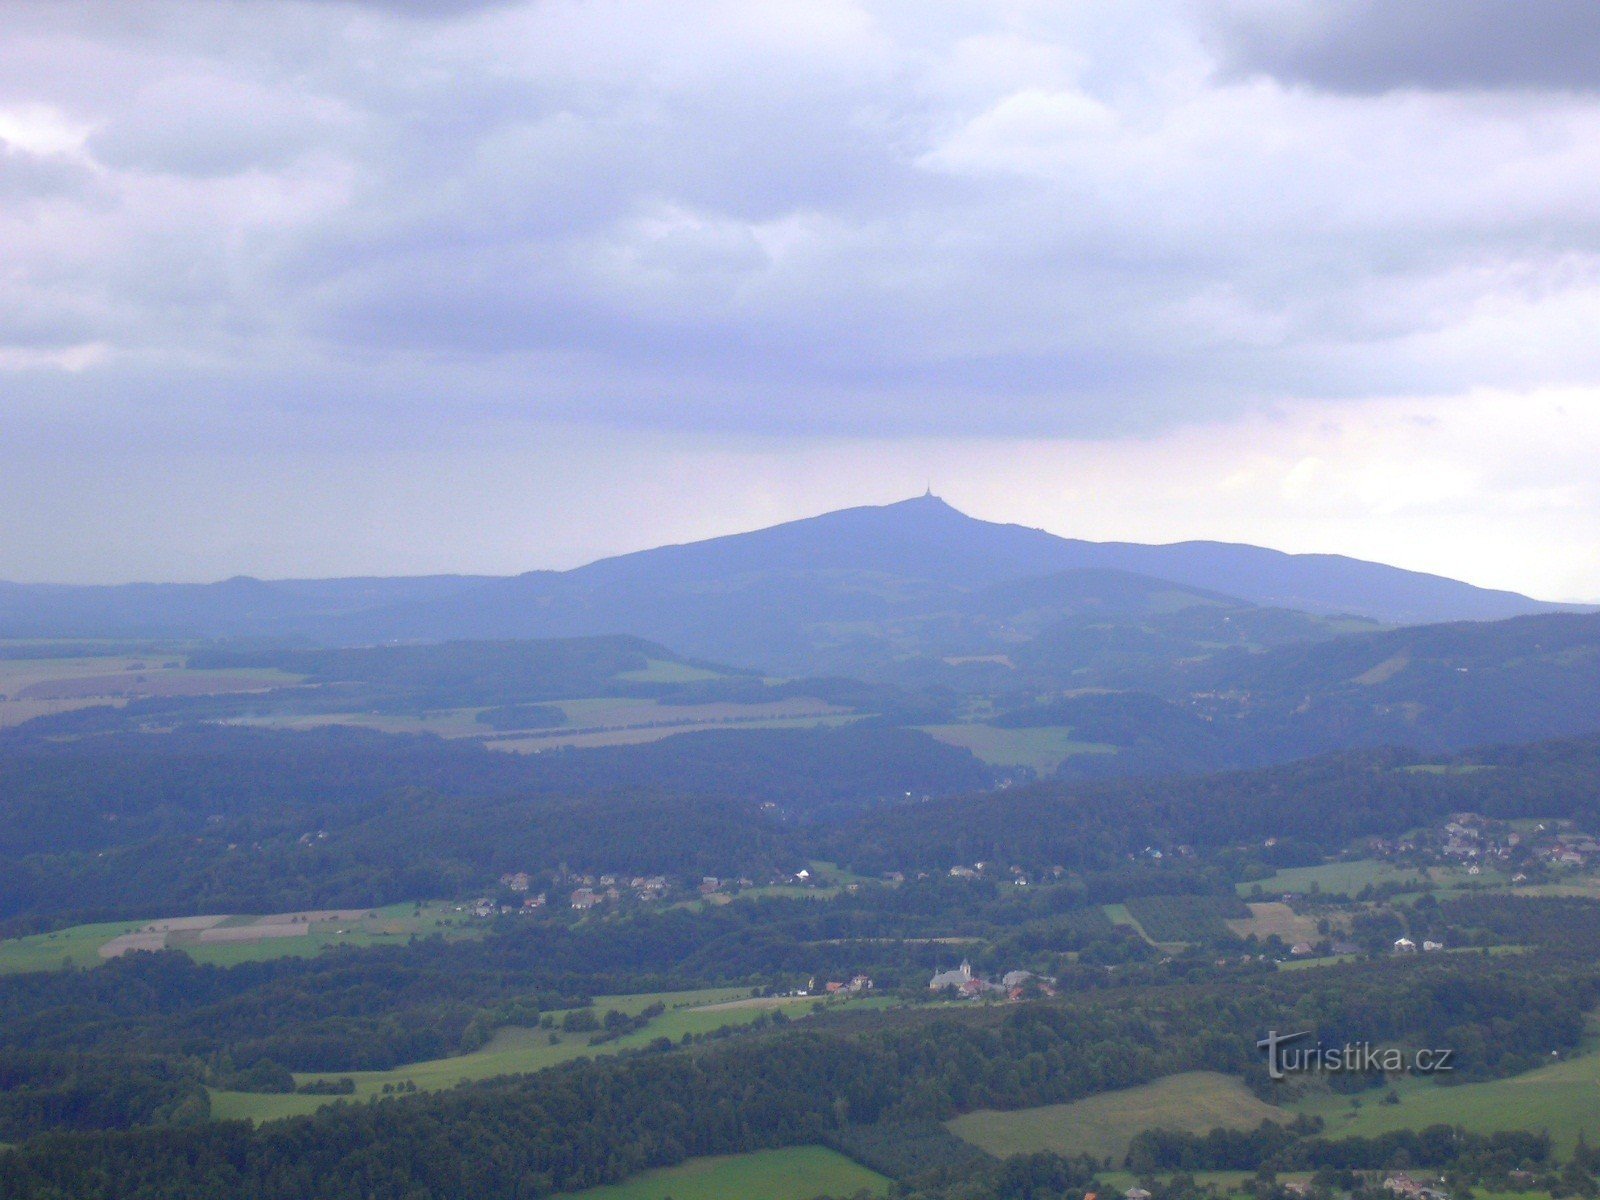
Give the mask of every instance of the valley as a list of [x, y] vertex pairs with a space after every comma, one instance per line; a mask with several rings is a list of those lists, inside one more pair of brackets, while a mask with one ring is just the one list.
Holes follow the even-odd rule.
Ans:
[[[348, 1144], [376, 1145], [396, 1178], [483, 1177], [483, 1195], [782, 1200], [844, 1190], [916, 1200], [1047, 1200], [1143, 1184], [1154, 1200], [1283, 1199], [1256, 1172], [1326, 1200], [1369, 1200], [1400, 1163], [1538, 1200], [1588, 1179], [1600, 982], [1600, 617], [1411, 580], [1414, 601], [1517, 608], [1499, 620], [1409, 625], [1396, 598], [1349, 616], [1327, 565], [1223, 554], [1244, 572], [1223, 587], [1198, 551], [1065, 548], [1035, 531], [986, 526], [929, 498], [548, 576], [317, 588], [231, 587], [175, 606], [163, 633], [0, 643], [0, 1143], [0, 1182], [78, 1181], [86, 1154], [118, 1178], [220, 1180], [245, 1191], [309, 1154], [348, 1165]], [[1460, 1063], [1448, 1086], [1415, 1076], [1271, 1080], [1256, 1045], [1263, 1029], [1294, 1027], [1397, 1047], [1447, 1045]], [[460, 636], [383, 641], [357, 630], [373, 595], [390, 622], [450, 619]], [[1331, 588], [1301, 610], [1261, 603], [1264, 565]], [[491, 597], [505, 621], [532, 595], [556, 637], [460, 614]], [[85, 631], [148, 595], [97, 592], [74, 600]], [[1181, 580], [1134, 573], [1130, 566], [1187, 562]], [[650, 621], [623, 601], [651, 579]], [[234, 625], [229, 598], [249, 594], [254, 618]]]

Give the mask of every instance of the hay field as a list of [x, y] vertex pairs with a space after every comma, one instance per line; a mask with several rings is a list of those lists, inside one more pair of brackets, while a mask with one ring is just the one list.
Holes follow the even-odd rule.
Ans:
[[1203, 1134], [1213, 1128], [1252, 1129], [1266, 1118], [1286, 1123], [1294, 1114], [1258, 1100], [1238, 1079], [1213, 1072], [1194, 1072], [1165, 1077], [1147, 1085], [1100, 1094], [1073, 1103], [1006, 1111], [985, 1110], [958, 1117], [946, 1123], [953, 1133], [998, 1157], [1049, 1150], [1065, 1155], [1087, 1153], [1104, 1163], [1109, 1157], [1113, 1166], [1121, 1166], [1133, 1135], [1156, 1127]]
[[645, 1172], [623, 1182], [572, 1193], [557, 1200], [769, 1200], [809, 1200], [817, 1196], [850, 1196], [862, 1191], [875, 1195], [887, 1195], [891, 1181], [834, 1151], [813, 1145], [755, 1152], [749, 1154], [692, 1159], [677, 1166]]

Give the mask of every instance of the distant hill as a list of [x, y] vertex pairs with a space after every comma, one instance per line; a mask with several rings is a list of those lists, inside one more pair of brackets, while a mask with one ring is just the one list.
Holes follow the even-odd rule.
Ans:
[[[663, 642], [690, 654], [784, 670], [849, 670], [872, 660], [993, 654], [1016, 631], [1003, 629], [1019, 611], [1042, 616], [1165, 617], [1183, 609], [1294, 609], [1321, 615], [1346, 614], [1381, 623], [1495, 619], [1562, 608], [1519, 595], [1338, 556], [1296, 556], [1250, 546], [1204, 543], [1150, 546], [1065, 539], [1041, 530], [972, 519], [932, 495], [889, 505], [842, 510], [761, 530], [610, 558], [567, 572], [536, 572], [329, 623], [328, 632], [341, 639], [570, 636], [623, 631]], [[1296, 637], [1325, 636], [1331, 630], [1301, 622]]]
[[[211, 585], [133, 585], [103, 588], [0, 585], [0, 637], [281, 635], [309, 637], [331, 644], [630, 635], [654, 640], [691, 656], [792, 674], [825, 672], [986, 688], [1058, 682], [1075, 672], [1117, 671], [1234, 648], [1264, 649], [1384, 624], [1495, 619], [1562, 609], [1527, 597], [1350, 558], [1287, 554], [1251, 546], [1201, 542], [1159, 546], [1070, 540], [1036, 529], [977, 520], [930, 495], [894, 504], [847, 509], [746, 533], [612, 557], [566, 572], [538, 571], [514, 577], [266, 581], [242, 578]], [[963, 678], [942, 679], [947, 667]]]
[[1496, 622], [1462, 622], [1362, 634], [1256, 652], [1225, 651], [1208, 658], [1177, 662], [1125, 680], [1125, 690], [1040, 698], [999, 713], [991, 722], [1002, 728], [1070, 729], [1073, 739], [1117, 746], [1117, 754], [1071, 759], [1064, 768], [1073, 774], [1190, 771], [1282, 761], [1354, 747], [1404, 746], [1427, 752], [1451, 751], [1475, 745], [1591, 734], [1600, 729], [1600, 614], [1548, 614]]
[[211, 584], [142, 583], [102, 586], [0, 583], [0, 638], [149, 637], [183, 637], [235, 635], [286, 629], [300, 622], [410, 602], [425, 602], [481, 585], [487, 577], [439, 576], [266, 581], [243, 575]]

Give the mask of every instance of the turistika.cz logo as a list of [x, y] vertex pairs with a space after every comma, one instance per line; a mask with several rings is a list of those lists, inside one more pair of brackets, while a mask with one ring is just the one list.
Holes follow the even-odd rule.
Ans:
[[1305, 1045], [1292, 1044], [1311, 1036], [1310, 1030], [1284, 1034], [1273, 1030], [1255, 1044], [1266, 1053], [1269, 1077], [1280, 1081], [1290, 1074], [1314, 1072], [1400, 1073], [1429, 1074], [1452, 1071], [1454, 1049], [1422, 1048], [1409, 1052], [1400, 1048], [1378, 1046], [1368, 1042], [1348, 1042], [1340, 1046], [1326, 1046], [1320, 1043]]

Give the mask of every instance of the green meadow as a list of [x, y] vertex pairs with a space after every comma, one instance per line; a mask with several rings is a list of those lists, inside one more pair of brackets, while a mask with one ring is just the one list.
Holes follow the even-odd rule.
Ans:
[[850, 1196], [864, 1190], [875, 1195], [886, 1195], [891, 1181], [837, 1153], [821, 1147], [809, 1146], [694, 1159], [679, 1165], [645, 1172], [618, 1184], [597, 1187], [562, 1197], [557, 1200], [810, 1200], [819, 1195]]
[[[306, 934], [288, 937], [264, 937], [258, 940], [204, 942], [194, 931], [171, 934], [167, 947], [180, 950], [198, 962], [222, 966], [292, 956], [311, 956], [331, 946], [371, 946], [403, 943], [411, 937], [439, 934], [449, 938], [477, 937], [483, 934], [485, 925], [451, 903], [431, 902], [421, 906], [405, 903], [374, 909], [347, 919], [329, 919], [310, 922]], [[93, 967], [105, 961], [99, 950], [117, 936], [138, 931], [155, 921], [137, 921], [91, 924], [0, 941], [0, 974]], [[218, 928], [245, 928], [263, 920], [253, 916], [230, 916]]]
[[99, 965], [103, 960], [99, 955], [99, 949], [115, 937], [138, 930], [145, 925], [144, 921], [80, 925], [43, 934], [0, 940], [0, 974], [56, 970], [65, 967], [85, 968]]
[[391, 1070], [295, 1074], [297, 1084], [351, 1078], [356, 1089], [353, 1095], [335, 1096], [211, 1091], [213, 1117], [262, 1121], [307, 1113], [340, 1100], [365, 1100], [408, 1083], [420, 1090], [438, 1090], [498, 1076], [531, 1073], [583, 1057], [596, 1057], [641, 1048], [662, 1037], [678, 1042], [687, 1034], [704, 1034], [753, 1022], [764, 1013], [781, 1010], [792, 1019], [810, 1014], [817, 1005], [867, 1004], [866, 998], [849, 1000], [791, 997], [751, 998], [748, 989], [738, 988], [595, 998], [597, 1015], [613, 1009], [633, 1016], [658, 1001], [667, 1005], [667, 1011], [639, 1031], [597, 1046], [589, 1045], [590, 1034], [522, 1027], [501, 1028], [484, 1047], [466, 1054], [404, 1065]]
[[1374, 1135], [1399, 1129], [1419, 1129], [1438, 1124], [1457, 1125], [1478, 1133], [1523, 1129], [1549, 1132], [1561, 1156], [1570, 1153], [1581, 1132], [1591, 1144], [1600, 1139], [1600, 1053], [1592, 1051], [1507, 1079], [1445, 1087], [1424, 1079], [1408, 1078], [1397, 1081], [1394, 1088], [1399, 1104], [1383, 1104], [1377, 1091], [1362, 1095], [1360, 1108], [1350, 1109], [1349, 1098], [1327, 1093], [1311, 1095], [1298, 1106], [1303, 1111], [1324, 1117], [1328, 1136]]
[[946, 1124], [957, 1136], [998, 1157], [1049, 1150], [1065, 1155], [1086, 1153], [1101, 1161], [1121, 1166], [1133, 1136], [1144, 1129], [1162, 1128], [1201, 1133], [1217, 1127], [1251, 1129], [1267, 1118], [1286, 1123], [1294, 1114], [1260, 1101], [1238, 1079], [1213, 1072], [1191, 1072], [1164, 1078], [1146, 1085], [1104, 1093], [1071, 1103], [1005, 1111], [983, 1110], [955, 1118]]
[[1011, 729], [977, 723], [956, 723], [920, 727], [935, 738], [948, 744], [967, 749], [985, 762], [998, 766], [1027, 766], [1042, 775], [1050, 774], [1067, 758], [1075, 755], [1115, 753], [1116, 747], [1106, 744], [1076, 740], [1068, 727], [1047, 727]]

